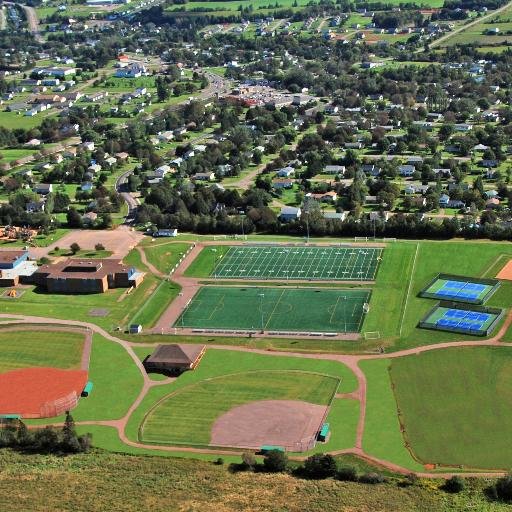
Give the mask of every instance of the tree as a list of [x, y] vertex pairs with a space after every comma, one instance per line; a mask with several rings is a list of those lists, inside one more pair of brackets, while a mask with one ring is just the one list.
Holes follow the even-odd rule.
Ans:
[[508, 502], [512, 501], [512, 474], [510, 474], [497, 480], [493, 488], [496, 498], [500, 500]]
[[256, 459], [253, 453], [249, 452], [244, 452], [242, 455], [242, 464], [246, 469], [253, 470], [257, 464]]
[[446, 480], [442, 488], [446, 491], [452, 493], [458, 493], [464, 490], [465, 486], [464, 480], [459, 476], [458, 475], [454, 475], [449, 479]]
[[73, 255], [76, 255], [81, 249], [81, 248], [78, 243], [75, 242], [70, 245], [70, 249]]
[[100, 243], [96, 243], [98, 244], [95, 244], [95, 250], [98, 251], [104, 251], [105, 249], [104, 245]]
[[170, 96], [171, 92], [169, 85], [164, 77], [157, 77], [155, 80], [155, 84], [156, 88], [157, 96], [159, 102], [163, 102], [167, 100]]
[[336, 475], [336, 479], [342, 481], [357, 481], [358, 477], [356, 468], [354, 466], [346, 465], [342, 465], [337, 471]]
[[67, 223], [70, 228], [81, 228], [83, 224], [82, 221], [81, 215], [78, 213], [76, 209], [71, 207], [68, 211], [66, 216], [67, 220]]
[[336, 473], [336, 461], [330, 454], [315, 454], [306, 459], [304, 466], [304, 473], [310, 478], [319, 479], [333, 477]]
[[272, 450], [267, 452], [264, 458], [263, 463], [264, 471], [272, 473], [282, 472], [286, 471], [288, 463], [288, 459], [285, 453], [279, 450]]

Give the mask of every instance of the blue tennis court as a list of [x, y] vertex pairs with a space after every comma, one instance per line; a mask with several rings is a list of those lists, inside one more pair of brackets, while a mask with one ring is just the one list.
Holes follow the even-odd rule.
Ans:
[[473, 335], [484, 335], [490, 331], [499, 317], [499, 313], [461, 309], [454, 307], [456, 303], [452, 303], [451, 307], [446, 307], [442, 305], [436, 306], [420, 324], [421, 327], [465, 333]]
[[494, 291], [498, 285], [493, 282], [492, 284], [474, 282], [474, 278], [470, 281], [463, 278], [455, 279], [454, 276], [449, 277], [440, 275], [424, 290], [420, 292], [420, 296], [437, 299], [477, 304], [483, 304]]

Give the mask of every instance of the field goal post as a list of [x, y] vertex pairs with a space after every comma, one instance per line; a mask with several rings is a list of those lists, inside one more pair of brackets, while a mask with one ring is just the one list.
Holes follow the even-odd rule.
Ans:
[[367, 340], [371, 340], [380, 339], [381, 335], [380, 336], [380, 331], [368, 331], [364, 333], [364, 339]]

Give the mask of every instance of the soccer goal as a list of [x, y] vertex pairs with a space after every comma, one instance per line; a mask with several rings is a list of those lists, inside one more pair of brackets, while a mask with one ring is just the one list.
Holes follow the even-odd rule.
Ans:
[[370, 310], [370, 306], [369, 303], [364, 303], [362, 307], [363, 311], [363, 313], [367, 314]]
[[381, 337], [379, 331], [368, 331], [370, 332], [365, 332], [364, 335], [365, 340], [371, 340], [378, 339]]
[[354, 242], [368, 242], [368, 237], [364, 236], [366, 237], [361, 237], [355, 236], [354, 238]]

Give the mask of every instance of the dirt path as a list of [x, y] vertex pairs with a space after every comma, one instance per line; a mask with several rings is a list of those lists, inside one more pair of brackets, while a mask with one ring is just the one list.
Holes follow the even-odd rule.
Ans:
[[[447, 348], [475, 346], [501, 346], [512, 347], [512, 343], [499, 342], [512, 322], [512, 309], [497, 334], [490, 339], [477, 341], [473, 340], [464, 340], [417, 347], [387, 354], [350, 355], [342, 354], [306, 354], [290, 352], [269, 352], [268, 350], [254, 349], [239, 346], [211, 345], [210, 348], [225, 350], [232, 350], [276, 356], [334, 360], [346, 365], [353, 372], [356, 377], [358, 385], [355, 391], [342, 397], [359, 400], [360, 404], [360, 412], [354, 447], [350, 449], [332, 452], [332, 454], [353, 454], [392, 471], [403, 474], [412, 473], [409, 469], [400, 466], [388, 461], [382, 460], [365, 453], [362, 446], [363, 441], [366, 411], [367, 385], [365, 376], [359, 366], [359, 361], [373, 359], [394, 358], [417, 354], [427, 351]], [[186, 452], [225, 455], [236, 455], [242, 452], [234, 450], [218, 450], [177, 446], [148, 445], [130, 440], [126, 434], [126, 426], [132, 414], [141, 403], [150, 389], [156, 386], [167, 384], [170, 380], [160, 381], [152, 381], [144, 370], [142, 363], [133, 350], [133, 346], [142, 346], [141, 344], [133, 343], [114, 337], [100, 327], [92, 323], [69, 320], [60, 320], [41, 317], [7, 314], [0, 314], [0, 319], [5, 319], [5, 324], [20, 326], [27, 323], [34, 324], [50, 324], [56, 328], [60, 326], [85, 327], [111, 341], [120, 344], [127, 352], [140, 371], [143, 378], [143, 384], [139, 394], [124, 416], [116, 420], [76, 422], [80, 425], [92, 425], [109, 426], [117, 429], [120, 440], [124, 443], [133, 447], [173, 452]], [[447, 478], [459, 473], [440, 473], [416, 472], [418, 476], [429, 478]], [[475, 473], [463, 473], [462, 476], [487, 477], [494, 477], [506, 473], [500, 472], [477, 472]], [[298, 461], [305, 457], [296, 457]]]

